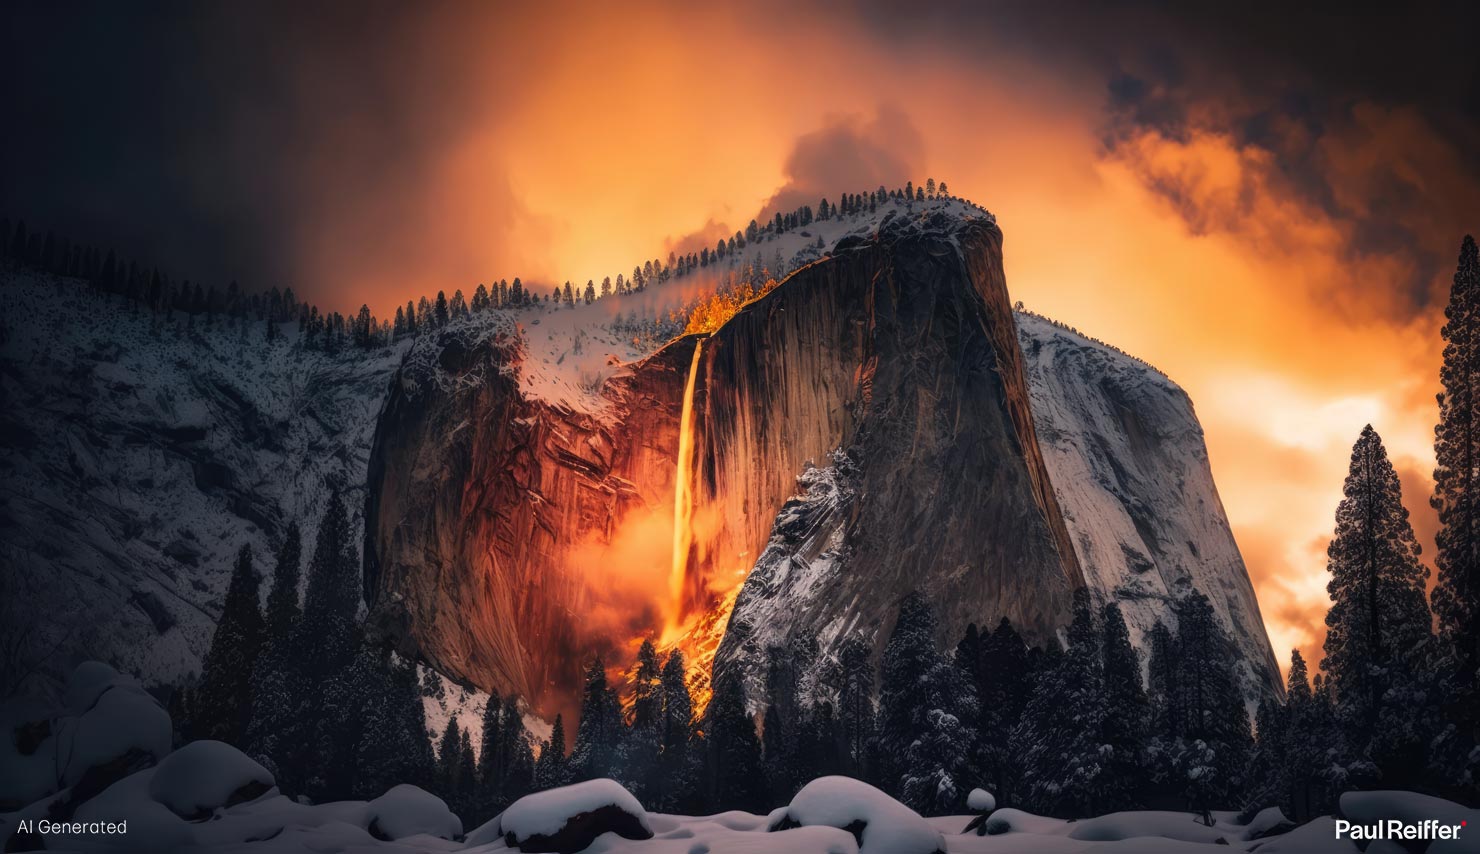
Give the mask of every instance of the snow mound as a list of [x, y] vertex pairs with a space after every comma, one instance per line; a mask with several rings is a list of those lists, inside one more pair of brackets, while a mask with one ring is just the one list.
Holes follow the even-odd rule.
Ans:
[[378, 839], [397, 840], [420, 835], [452, 840], [462, 836], [462, 822], [447, 806], [442, 799], [414, 785], [400, 784], [368, 803], [369, 832]]
[[97, 796], [82, 804], [71, 817], [76, 822], [126, 822], [128, 833], [119, 835], [71, 835], [64, 837], [68, 845], [89, 850], [129, 850], [142, 852], [175, 851], [196, 843], [194, 826], [153, 797], [152, 790], [157, 769], [147, 769], [118, 781]]
[[54, 729], [58, 733], [55, 750], [59, 761], [66, 764], [61, 780], [64, 786], [74, 785], [93, 769], [116, 761], [134, 751], [157, 761], [170, 752], [172, 744], [172, 727], [167, 712], [137, 681], [97, 662], [89, 662], [78, 667], [68, 685], [67, 698], [80, 702], [68, 704], [71, 717], [62, 719]]
[[525, 852], [572, 852], [584, 850], [600, 835], [610, 832], [627, 839], [651, 839], [653, 832], [646, 811], [633, 795], [614, 780], [603, 778], [528, 795], [513, 803], [498, 819], [499, 834], [509, 846]]
[[995, 798], [991, 792], [980, 788], [975, 788], [968, 794], [967, 803], [968, 809], [979, 812], [989, 812], [995, 809], [996, 805]]
[[1256, 814], [1244, 829], [1242, 838], [1247, 841], [1257, 840], [1267, 836], [1287, 832], [1295, 827], [1278, 807], [1267, 807]]
[[275, 779], [264, 767], [235, 748], [221, 741], [203, 740], [190, 743], [164, 758], [153, 775], [149, 788], [150, 796], [179, 816], [188, 820], [204, 819], [217, 809], [253, 800], [275, 787]]
[[994, 811], [986, 824], [986, 835], [999, 835], [1007, 833], [1021, 833], [1042, 836], [1061, 836], [1067, 833], [1072, 825], [1061, 819], [1039, 816], [1017, 809], [1008, 807]]
[[25, 805], [86, 781], [85, 788], [91, 795], [131, 772], [154, 764], [170, 752], [172, 736], [168, 713], [135, 680], [100, 662], [86, 662], [73, 671], [63, 694], [65, 707], [59, 711], [28, 700], [14, 700], [0, 704], [0, 727], [6, 737], [0, 737], [0, 807]]
[[[1473, 824], [1480, 829], [1480, 810], [1469, 809], [1461, 805], [1435, 797], [1407, 791], [1364, 791], [1343, 793], [1339, 800], [1339, 814], [1356, 824], [1371, 825], [1398, 819], [1406, 824], [1418, 824], [1431, 819], [1436, 820], [1442, 825]], [[1453, 840], [1434, 840], [1426, 850], [1432, 854], [1477, 850], [1474, 838], [1467, 840], [1462, 838]]]
[[[1334, 820], [1330, 817], [1319, 817], [1285, 834], [1271, 838], [1258, 844], [1257, 851], [1261, 854], [1356, 854], [1359, 850], [1352, 841], [1336, 839]], [[1378, 850], [1374, 843], [1373, 852]]]
[[1210, 827], [1202, 823], [1197, 816], [1187, 812], [1161, 811], [1143, 811], [1139, 812], [1120, 812], [1078, 821], [1074, 823], [1068, 837], [1076, 840], [1100, 842], [1114, 842], [1132, 839], [1156, 838], [1203, 844], [1227, 844], [1230, 837], [1238, 838], [1238, 833], [1225, 826], [1216, 823]]
[[77, 666], [67, 680], [63, 697], [64, 704], [70, 709], [82, 710], [91, 707], [104, 692], [117, 683], [120, 675], [115, 669], [104, 663], [97, 661], [85, 661]]
[[847, 830], [858, 839], [860, 854], [933, 854], [947, 851], [943, 835], [917, 813], [869, 784], [850, 778], [834, 776], [816, 779], [804, 786], [793, 799], [780, 820], [773, 823], [770, 828], [774, 833], [797, 827], [824, 826]]

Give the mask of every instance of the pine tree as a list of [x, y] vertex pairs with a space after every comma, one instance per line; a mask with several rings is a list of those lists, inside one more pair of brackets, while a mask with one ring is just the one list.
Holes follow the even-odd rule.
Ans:
[[356, 651], [356, 615], [359, 603], [358, 560], [350, 539], [350, 527], [343, 498], [337, 489], [331, 492], [329, 505], [319, 525], [314, 552], [310, 563], [302, 617], [299, 622], [299, 650], [311, 676], [326, 676], [347, 664]]
[[264, 617], [265, 626], [262, 650], [253, 673], [252, 692], [255, 700], [246, 736], [246, 751], [277, 775], [277, 758], [285, 757], [280, 737], [289, 726], [294, 707], [290, 681], [293, 669], [293, 644], [300, 615], [298, 586], [300, 577], [301, 535], [297, 522], [290, 524], [276, 556], [272, 585], [268, 595]]
[[623, 744], [619, 764], [622, 770], [622, 780], [639, 799], [649, 803], [661, 787], [659, 761], [661, 751], [662, 695], [661, 679], [662, 672], [655, 647], [650, 639], [644, 639], [633, 667], [629, 673], [628, 682], [632, 703], [631, 725]]
[[930, 700], [924, 704], [923, 726], [915, 740], [908, 746], [905, 756], [906, 771], [899, 787], [902, 801], [918, 812], [927, 815], [958, 814], [964, 806], [972, 770], [968, 758], [974, 754], [976, 733], [969, 724], [978, 714], [978, 702], [973, 688], [962, 673], [943, 658], [938, 658], [918, 684], [922, 697]]
[[383, 651], [364, 641], [355, 625], [354, 634], [355, 646], [353, 655], [347, 664], [331, 672], [327, 679], [313, 686], [316, 702], [305, 749], [293, 755], [307, 771], [302, 792], [315, 801], [347, 799], [353, 795], [360, 770], [358, 763], [369, 707], [382, 699], [370, 691], [381, 679]]
[[264, 635], [264, 625], [258, 602], [259, 577], [253, 568], [251, 545], [243, 545], [238, 553], [219, 620], [203, 665], [201, 681], [195, 694], [192, 712], [192, 731], [195, 737], [220, 740], [235, 745], [243, 744], [253, 708], [252, 682]]
[[852, 635], [845, 639], [840, 646], [838, 654], [841, 672], [841, 684], [839, 692], [839, 725], [842, 748], [840, 772], [861, 779], [867, 779], [869, 775], [868, 761], [875, 737], [875, 711], [873, 695], [875, 675], [871, 659], [873, 646], [864, 636]]
[[1424, 587], [1427, 571], [1418, 560], [1419, 547], [1402, 504], [1400, 483], [1377, 433], [1368, 424], [1353, 449], [1350, 470], [1336, 515], [1336, 532], [1327, 550], [1332, 604], [1326, 618], [1328, 630], [1322, 667], [1328, 674], [1337, 714], [1354, 749], [1376, 764], [1391, 785], [1416, 783], [1413, 777], [1421, 767], [1427, 735], [1403, 723], [1415, 713], [1410, 704], [1422, 664], [1417, 655], [1426, 650], [1431, 628]]
[[1303, 822], [1317, 815], [1326, 798], [1320, 774], [1326, 746], [1312, 741], [1317, 737], [1319, 719], [1305, 661], [1299, 650], [1295, 648], [1292, 652], [1287, 682], [1285, 710], [1277, 727], [1282, 739], [1276, 743], [1281, 749], [1279, 764], [1282, 770], [1280, 777], [1284, 787], [1279, 804], [1287, 817]]
[[924, 814], [942, 814], [960, 806], [971, 786], [965, 784], [974, 747], [974, 732], [969, 725], [979, 713], [978, 701], [971, 683], [935, 646], [936, 623], [934, 613], [923, 595], [915, 591], [905, 597], [883, 655], [880, 694], [880, 754], [883, 759], [881, 772], [887, 790], [911, 807]]
[[1434, 762], [1441, 777], [1471, 792], [1480, 782], [1480, 661], [1480, 485], [1475, 481], [1480, 472], [1480, 364], [1480, 253], [1472, 236], [1464, 236], [1445, 314], [1443, 361], [1441, 370], [1440, 419], [1435, 431], [1435, 490], [1431, 502], [1442, 524], [1436, 538], [1437, 583], [1432, 595], [1442, 657], [1434, 669], [1443, 674], [1445, 716], [1450, 725], [1434, 746]]
[[567, 783], [613, 776], [616, 771], [619, 743], [623, 728], [620, 710], [608, 685], [604, 665], [598, 655], [588, 664], [580, 719], [568, 768]]
[[1031, 690], [1032, 672], [1028, 648], [1008, 618], [1004, 616], [991, 634], [982, 634], [983, 674], [985, 693], [981, 693], [978, 758], [979, 766], [996, 797], [998, 806], [1015, 805], [1022, 769], [1015, 760], [1011, 736], [1019, 724]]
[[1146, 741], [1149, 723], [1149, 703], [1142, 684], [1140, 663], [1118, 604], [1108, 601], [1101, 611], [1102, 653], [1104, 680], [1104, 715], [1100, 733], [1101, 753], [1107, 771], [1101, 776], [1095, 800], [1100, 810], [1125, 810], [1137, 807], [1146, 781]]
[[1180, 737], [1184, 732], [1180, 676], [1181, 665], [1175, 638], [1172, 633], [1161, 620], [1157, 620], [1150, 631], [1148, 644], [1150, 648], [1148, 671], [1151, 731], [1165, 741], [1170, 742]]
[[747, 710], [743, 687], [738, 676], [732, 673], [724, 673], [718, 677], [711, 700], [705, 712], [704, 723], [707, 744], [705, 773], [708, 786], [708, 806], [715, 811], [738, 810], [761, 812], [766, 805], [764, 765], [754, 722]]
[[[483, 806], [496, 811], [504, 805], [501, 801], [504, 774], [510, 763], [508, 757], [502, 755], [505, 742], [505, 728], [504, 706], [497, 694], [491, 694], [486, 701], [482, 721], [482, 727], [477, 774], [481, 788], [480, 802]], [[473, 821], [480, 824], [479, 817], [468, 816]]]
[[640, 647], [629, 682], [632, 697], [633, 727], [638, 728], [656, 726], [662, 711], [661, 681], [662, 675], [656, 649], [650, 638], [645, 638]]
[[533, 790], [542, 791], [561, 785], [566, 775], [565, 762], [566, 740], [562, 714], [557, 713], [549, 740], [542, 743], [541, 751], [534, 769]]
[[503, 700], [500, 731], [496, 749], [498, 788], [492, 794], [492, 804], [500, 809], [530, 792], [533, 784], [533, 754], [530, 745], [530, 737], [519, 708], [517, 696], [511, 694]]
[[357, 747], [358, 735], [352, 728], [356, 720], [342, 727], [347, 715], [354, 715], [359, 699], [355, 670], [364, 668], [361, 632], [356, 616], [359, 603], [358, 560], [350, 540], [350, 529], [342, 496], [334, 489], [318, 529], [314, 552], [310, 562], [302, 614], [293, 638], [292, 668], [288, 681], [289, 709], [285, 712], [286, 725], [277, 738], [281, 750], [291, 752], [291, 763], [278, 756], [277, 767], [290, 773], [284, 782], [288, 789], [320, 799], [326, 795], [347, 797], [347, 788], [339, 786], [340, 774]]
[[441, 737], [437, 752], [437, 786], [442, 797], [451, 805], [455, 801], [460, 782], [462, 751], [462, 733], [455, 715], [450, 717]]
[[800, 679], [797, 664], [784, 646], [772, 646], [767, 649], [766, 687], [768, 702], [763, 724], [762, 745], [771, 803], [788, 803], [804, 781], [799, 763], [801, 718]]
[[1252, 746], [1250, 728], [1234, 665], [1239, 656], [1221, 627], [1207, 598], [1195, 590], [1174, 604], [1178, 623], [1177, 642], [1180, 667], [1178, 677], [1186, 732], [1181, 740], [1182, 753], [1176, 760], [1189, 806], [1210, 821], [1209, 811], [1213, 806], [1237, 802], [1243, 794], [1243, 775]]
[[1054, 667], [1039, 673], [1015, 737], [1020, 746], [1026, 799], [1038, 810], [1055, 815], [1094, 815], [1103, 784], [1101, 777], [1106, 771], [1099, 748], [1099, 739], [1104, 723], [1104, 679], [1100, 636], [1095, 628], [1089, 591], [1081, 587], [1074, 592], [1073, 617], [1068, 633], [1069, 647]]
[[687, 681], [684, 657], [680, 650], [674, 649], [669, 655], [663, 667], [660, 685], [662, 704], [660, 724], [660, 790], [657, 794], [657, 802], [663, 810], [673, 812], [693, 812], [701, 808], [700, 793], [700, 776], [702, 759], [701, 744], [695, 730], [693, 704]]
[[1251, 757], [1247, 776], [1250, 782], [1250, 795], [1240, 816], [1241, 822], [1246, 823], [1263, 808], [1279, 805], [1288, 785], [1286, 716], [1285, 707], [1270, 696], [1260, 701], [1256, 714], [1255, 733], [1255, 750]]
[[457, 814], [472, 816], [477, 809], [477, 798], [479, 787], [476, 766], [476, 759], [469, 732], [465, 728], [460, 734], [455, 785], [455, 793], [453, 798], [454, 810]]
[[283, 542], [276, 555], [272, 587], [267, 598], [265, 616], [266, 630], [270, 638], [289, 637], [300, 615], [298, 590], [300, 575], [301, 549], [301, 533], [297, 523], [293, 522], [288, 527]]
[[361, 799], [372, 799], [398, 784], [407, 783], [424, 788], [433, 788], [435, 763], [431, 744], [427, 737], [424, 711], [415, 664], [408, 661], [398, 661], [392, 656], [383, 656], [364, 692], [369, 701], [365, 704], [363, 728], [356, 749], [354, 796]]

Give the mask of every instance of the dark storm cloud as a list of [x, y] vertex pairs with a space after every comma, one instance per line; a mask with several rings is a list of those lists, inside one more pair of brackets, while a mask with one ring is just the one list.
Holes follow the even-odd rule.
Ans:
[[[316, 290], [304, 277], [334, 276], [340, 284], [428, 269], [446, 281], [475, 281], [479, 264], [517, 254], [515, 231], [539, 238], [497, 148], [498, 137], [534, 130], [501, 126], [538, 75], [569, 60], [572, 22], [491, 4], [281, 3], [10, 3], [0, 13], [0, 78], [6, 83], [6, 132], [0, 135], [0, 213], [164, 264], [178, 275]], [[845, 52], [793, 57], [803, 69], [810, 62], [927, 66], [940, 54], [1000, 75], [1002, 57], [1016, 57], [1026, 74], [1068, 79], [1102, 97], [1106, 156], [1135, 153], [1126, 143], [1150, 131], [1179, 142], [1213, 131], [1271, 156], [1250, 179], [1250, 190], [1289, 193], [1345, 222], [1350, 252], [1403, 253], [1408, 271], [1396, 287], [1415, 308], [1432, 297], [1434, 279], [1451, 263], [1458, 232], [1473, 223], [1480, 179], [1480, 56], [1473, 48], [1478, 6], [1374, 7], [1332, 13], [1271, 4], [962, 3], [880, 3], [759, 9], [746, 17], [826, 37], [861, 19], [868, 36]], [[814, 203], [821, 195], [919, 177], [925, 159], [919, 133], [892, 110], [818, 120], [823, 128], [796, 140], [772, 209]], [[1212, 208], [1178, 177], [1139, 164], [1145, 180], [1182, 211], [1192, 229], [1237, 229], [1239, 208]], [[450, 178], [445, 172], [470, 124], [478, 124], [488, 155]], [[461, 183], [485, 201], [476, 220], [440, 187]], [[874, 105], [854, 92], [838, 94], [839, 112]], [[626, 61], [626, 45], [598, 43], [588, 49]], [[1366, 152], [1365, 158], [1332, 160], [1332, 147]], [[1373, 105], [1408, 111], [1394, 117], [1360, 110]]]
[[[303, 258], [328, 243], [343, 248], [344, 262], [372, 264], [417, 254], [416, 228], [436, 204], [423, 190], [475, 98], [483, 109], [512, 97], [512, 86], [484, 80], [477, 87], [452, 85], [466, 75], [479, 47], [461, 38], [450, 6], [370, 2], [350, 4], [235, 3], [231, 4], [10, 4], [3, 13], [0, 71], [7, 83], [7, 131], [0, 135], [0, 211], [83, 240], [110, 246], [181, 275], [219, 282], [235, 276], [254, 286], [282, 285], [307, 272]], [[493, 171], [485, 189], [511, 217], [519, 210], [506, 183]], [[524, 58], [518, 46], [499, 45], [512, 62]]]
[[1397, 281], [1381, 283], [1408, 312], [1428, 310], [1441, 292], [1461, 233], [1480, 227], [1480, 52], [1474, 49], [1480, 5], [1453, 3], [1411, 7], [1379, 4], [1306, 9], [1292, 4], [997, 4], [937, 3], [924, 15], [913, 4], [872, 3], [865, 17], [878, 35], [907, 50], [947, 50], [969, 61], [1008, 53], [1077, 78], [1105, 93], [1104, 142], [1108, 158], [1138, 155], [1131, 143], [1150, 133], [1174, 143], [1189, 143], [1199, 135], [1216, 134], [1253, 156], [1245, 164], [1244, 205], [1209, 205], [1186, 173], [1159, 171], [1153, 164], [1138, 163], [1143, 181], [1175, 206], [1195, 233], [1242, 232], [1257, 193], [1275, 193], [1318, 208], [1348, 231], [1345, 252], [1354, 262], [1375, 255], [1395, 256], [1405, 271]]

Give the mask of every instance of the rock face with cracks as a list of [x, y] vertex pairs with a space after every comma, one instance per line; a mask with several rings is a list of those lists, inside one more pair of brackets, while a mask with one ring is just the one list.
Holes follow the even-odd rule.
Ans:
[[[762, 673], [764, 645], [815, 632], [825, 649], [851, 630], [867, 629], [882, 647], [901, 596], [920, 588], [937, 607], [941, 644], [954, 643], [967, 624], [1009, 616], [1033, 644], [1056, 640], [1075, 588], [1088, 582], [1101, 598], [1139, 596], [1146, 585], [1120, 584], [1121, 575], [1145, 576], [1148, 560], [1169, 580], [1198, 545], [1167, 547], [1188, 525], [1158, 531], [1159, 542], [1112, 550], [1118, 530], [1085, 533], [1099, 503], [1122, 517], [1146, 509], [1135, 489], [1065, 492], [1054, 476], [1068, 457], [1105, 456], [1086, 436], [1055, 444], [1049, 456], [1034, 411], [1079, 379], [1038, 375], [1026, 364], [1002, 269], [1002, 234], [989, 215], [887, 216], [870, 235], [849, 237], [704, 337], [687, 336], [600, 379], [594, 411], [551, 404], [521, 383], [526, 354], [517, 335], [472, 337], [451, 332], [419, 342], [396, 379], [377, 428], [367, 482], [365, 589], [378, 625], [442, 671], [491, 691], [519, 693], [537, 712], [572, 711], [583, 662], [597, 652], [619, 661], [637, 635], [677, 624], [712, 625], [716, 667], [739, 667], [751, 683]], [[1195, 528], [1219, 534], [1217, 582], [1235, 591], [1223, 613], [1235, 635], [1245, 637], [1251, 682], [1268, 685], [1269, 645], [1209, 477]], [[609, 556], [635, 529], [655, 550], [635, 583]], [[828, 496], [810, 507], [797, 480], [810, 466]], [[1178, 585], [1162, 584], [1144, 602], [1159, 611]], [[1082, 564], [1111, 553], [1128, 568]], [[673, 537], [677, 490], [686, 534]]]

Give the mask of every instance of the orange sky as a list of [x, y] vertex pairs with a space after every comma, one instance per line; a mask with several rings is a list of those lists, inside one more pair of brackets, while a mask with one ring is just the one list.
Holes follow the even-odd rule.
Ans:
[[[436, 113], [435, 92], [458, 90], [458, 109], [416, 175], [381, 188], [395, 208], [322, 217], [296, 241], [303, 279], [368, 294], [379, 313], [415, 294], [517, 275], [542, 282], [615, 276], [692, 232], [739, 229], [773, 197], [807, 199], [933, 176], [996, 213], [1006, 235], [1007, 279], [1014, 298], [1160, 366], [1190, 393], [1202, 420], [1219, 489], [1256, 586], [1276, 655], [1284, 662], [1293, 646], [1318, 659], [1325, 605], [1324, 551], [1352, 443], [1368, 421], [1380, 431], [1399, 469], [1422, 542], [1433, 543], [1429, 509], [1440, 311], [1411, 308], [1435, 297], [1401, 290], [1416, 270], [1405, 248], [1375, 245], [1335, 208], [1380, 217], [1367, 179], [1375, 162], [1395, 168], [1420, 187], [1458, 169], [1459, 156], [1417, 113], [1357, 101], [1318, 136], [1296, 138], [1337, 190], [1329, 204], [1315, 204], [1293, 189], [1274, 148], [1241, 141], [1220, 123], [1221, 106], [1188, 116], [1179, 133], [1110, 121], [1103, 78], [988, 39], [976, 51], [904, 49], [840, 17], [821, 20], [688, 9], [649, 14], [627, 7], [577, 9], [521, 20], [499, 15], [433, 17], [406, 37], [410, 50], [452, 53], [461, 59], [440, 63], [445, 79], [413, 81], [419, 107]], [[322, 177], [343, 144], [372, 129], [352, 123], [300, 158], [305, 204], [364, 189]], [[1409, 201], [1402, 211], [1452, 258], [1461, 236], [1453, 224], [1475, 209], [1429, 211]], [[1274, 133], [1287, 143], [1304, 129], [1276, 122]], [[1441, 294], [1447, 282], [1437, 277], [1425, 286]]]

